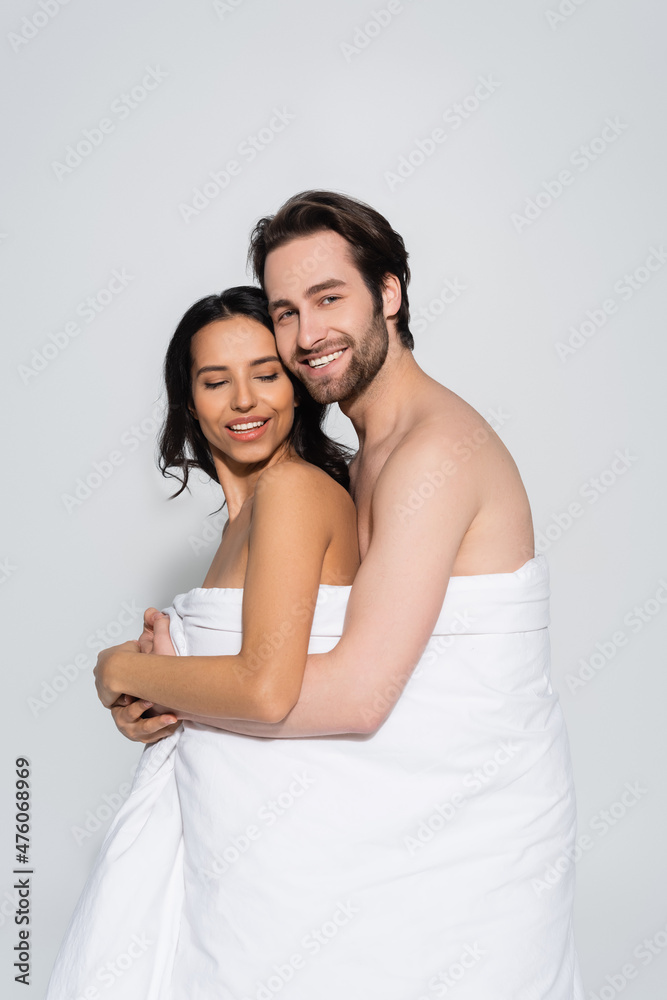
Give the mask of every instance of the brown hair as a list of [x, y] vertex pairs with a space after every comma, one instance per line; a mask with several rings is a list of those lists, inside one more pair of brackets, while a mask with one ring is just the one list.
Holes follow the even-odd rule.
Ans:
[[407, 288], [410, 278], [407, 253], [402, 237], [392, 229], [388, 222], [380, 213], [359, 200], [333, 192], [310, 190], [293, 196], [284, 203], [275, 215], [260, 218], [251, 235], [248, 258], [256, 278], [264, 290], [264, 266], [269, 253], [280, 246], [297, 238], [309, 236], [323, 230], [332, 230], [344, 238], [350, 246], [351, 257], [371, 294], [376, 311], [382, 308], [383, 280], [388, 273], [398, 277], [401, 289], [401, 305], [394, 317], [399, 338], [404, 347], [413, 350], [414, 342], [409, 326], [409, 306]]

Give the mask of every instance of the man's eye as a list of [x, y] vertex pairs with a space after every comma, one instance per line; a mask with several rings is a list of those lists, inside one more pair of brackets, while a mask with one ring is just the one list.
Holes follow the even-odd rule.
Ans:
[[341, 297], [337, 295], [330, 295], [325, 297], [322, 301], [324, 302], [331, 301], [335, 301], [337, 300]]
[[286, 310], [285, 312], [281, 313], [279, 317], [278, 318], [278, 322], [279, 322], [286, 318], [291, 318], [291, 314], [292, 316], [294, 312], [294, 310]]

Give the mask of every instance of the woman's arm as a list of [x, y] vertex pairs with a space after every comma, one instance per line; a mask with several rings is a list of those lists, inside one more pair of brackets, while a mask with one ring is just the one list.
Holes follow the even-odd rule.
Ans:
[[332, 500], [322, 496], [320, 472], [298, 463], [286, 462], [267, 469], [258, 480], [254, 499], [242, 613], [243, 643], [238, 655], [170, 657], [113, 647], [100, 653], [95, 673], [100, 699], [110, 708], [123, 693], [199, 716], [276, 723], [283, 719], [296, 704], [301, 688], [324, 556], [331, 540], [333, 520], [326, 511]]

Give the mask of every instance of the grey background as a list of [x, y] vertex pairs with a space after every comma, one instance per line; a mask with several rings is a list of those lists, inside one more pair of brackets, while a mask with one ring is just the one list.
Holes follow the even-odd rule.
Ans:
[[[658, 1000], [667, 977], [664, 751], [664, 648], [667, 589], [663, 469], [659, 463], [664, 424], [664, 315], [667, 266], [649, 255], [667, 241], [665, 196], [665, 5], [653, 0], [394, 2], [389, 24], [364, 29], [388, 3], [239, 0], [219, 2], [70, 3], [9, 1], [2, 6], [4, 179], [0, 222], [3, 293], [4, 511], [0, 547], [6, 706], [0, 761], [3, 830], [0, 872], [0, 945], [4, 997], [26, 995], [13, 981], [14, 759], [24, 754], [32, 764], [33, 995], [42, 994], [63, 932], [111, 817], [127, 790], [142, 747], [123, 739], [94, 695], [90, 641], [98, 629], [112, 629], [107, 645], [138, 636], [142, 609], [200, 584], [216, 547], [205, 530], [220, 495], [203, 481], [175, 502], [154, 464], [164, 349], [181, 314], [196, 298], [246, 280], [245, 253], [250, 226], [297, 190], [323, 186], [361, 197], [385, 214], [406, 240], [414, 275], [410, 295], [417, 344], [416, 357], [429, 373], [468, 400], [497, 427], [522, 472], [552, 576], [552, 670], [570, 732], [581, 831], [593, 842], [577, 864], [576, 934], [585, 987], [597, 995], [628, 961], [638, 972], [623, 991], [628, 1000]], [[184, 220], [196, 191], [235, 157], [242, 169], [199, 213]], [[557, 346], [610, 298], [618, 308], [563, 358]], [[389, 175], [438, 127], [447, 137], [400, 183]], [[270, 124], [276, 108], [292, 118], [250, 162], [238, 147]], [[107, 288], [114, 270], [128, 274], [126, 286], [88, 323], [79, 305]], [[56, 166], [105, 117], [114, 127], [69, 171]], [[114, 451], [117, 463], [80, 504], [64, 499]], [[449, 110], [473, 94], [481, 76], [495, 89], [459, 126]], [[118, 103], [151, 69], [154, 87], [121, 117]], [[573, 181], [549, 200], [544, 186], [565, 169]], [[341, 415], [332, 414], [331, 431], [353, 444], [355, 436]], [[617, 805], [627, 781], [643, 789], [631, 808]], [[630, 454], [624, 471], [591, 481], [610, 468], [617, 450]], [[516, 220], [541, 191], [540, 210], [529, 224]], [[465, 287], [449, 304], [437, 304], [448, 281]], [[634, 953], [644, 939], [659, 941], [649, 961]], [[614, 141], [598, 143], [607, 119], [618, 122]], [[621, 629], [628, 641], [608, 656], [610, 637]], [[572, 681], [597, 651], [585, 684]], [[578, 147], [592, 144], [586, 170]], [[624, 275], [637, 273], [631, 296]], [[599, 817], [611, 808], [613, 827]], [[76, 320], [79, 334], [62, 334]], [[563, 516], [573, 502], [580, 516]]]

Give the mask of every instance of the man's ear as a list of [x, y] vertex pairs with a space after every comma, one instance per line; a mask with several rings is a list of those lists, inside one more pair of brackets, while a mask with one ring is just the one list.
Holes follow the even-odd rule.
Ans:
[[383, 286], [382, 295], [384, 308], [383, 309], [385, 319], [396, 316], [400, 308], [402, 300], [401, 286], [398, 277], [391, 273], [387, 273], [383, 279]]

